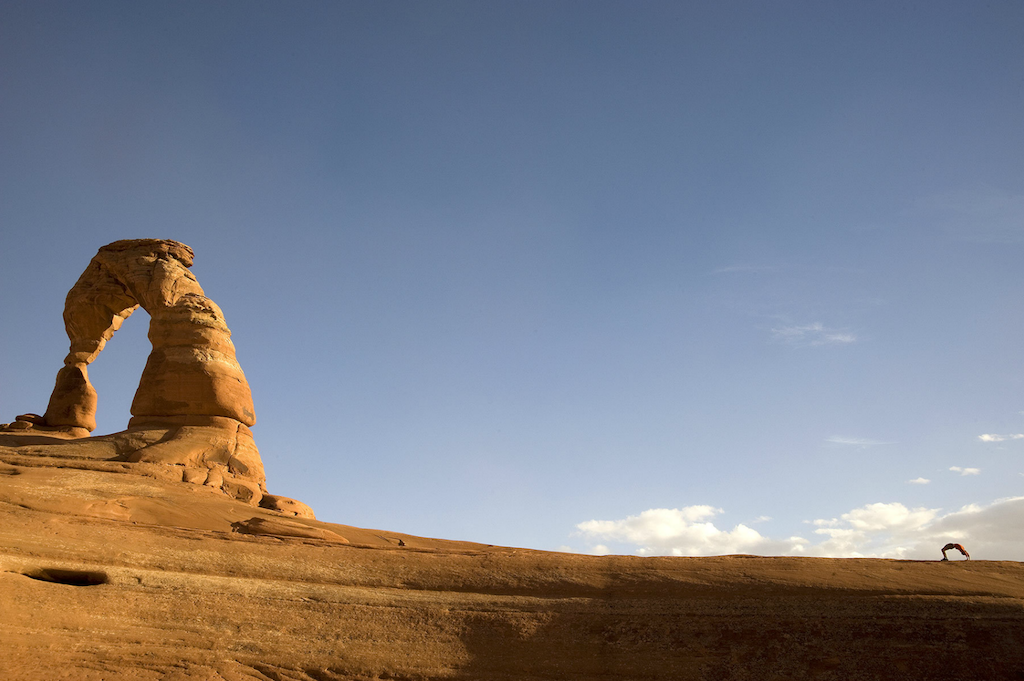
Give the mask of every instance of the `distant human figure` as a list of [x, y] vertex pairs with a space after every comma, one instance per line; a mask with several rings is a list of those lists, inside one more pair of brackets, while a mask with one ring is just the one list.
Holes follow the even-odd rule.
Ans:
[[953, 549], [957, 550], [966, 557], [967, 560], [970, 560], [970, 556], [966, 549], [962, 545], [958, 543], [948, 543], [941, 549], [943, 556], [943, 561], [949, 561], [948, 557], [946, 556], [946, 552]]

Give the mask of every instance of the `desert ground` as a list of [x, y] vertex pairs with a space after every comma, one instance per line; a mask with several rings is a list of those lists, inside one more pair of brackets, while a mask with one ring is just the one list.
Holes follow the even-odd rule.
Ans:
[[183, 482], [180, 466], [110, 461], [85, 455], [51, 456], [47, 448], [0, 436], [0, 669], [7, 680], [194, 679], [198, 680], [459, 679], [1024, 679], [1024, 565], [1015, 562], [852, 559], [734, 556], [691, 558], [575, 555], [434, 539], [318, 521], [232, 499], [215, 486]]

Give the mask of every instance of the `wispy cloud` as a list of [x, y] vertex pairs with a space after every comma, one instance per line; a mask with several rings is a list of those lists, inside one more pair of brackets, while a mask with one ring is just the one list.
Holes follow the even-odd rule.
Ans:
[[580, 534], [594, 543], [590, 552], [606, 553], [611, 550], [608, 544], [617, 542], [638, 555], [661, 555], [692, 556], [749, 553], [764, 555], [798, 555], [840, 557], [936, 558], [942, 545], [952, 540], [967, 545], [975, 556], [1014, 560], [1024, 559], [1024, 533], [1010, 530], [1024, 526], [1024, 497], [998, 499], [989, 505], [971, 504], [952, 512], [942, 513], [941, 509], [921, 507], [912, 508], [898, 502], [867, 504], [836, 517], [810, 521], [816, 541], [798, 536], [781, 539], [768, 538], [742, 523], [727, 531], [715, 527], [713, 519], [722, 510], [708, 506], [698, 506], [679, 509], [651, 509], [638, 515], [615, 521], [587, 521], [576, 526]]
[[953, 472], [958, 472], [962, 476], [979, 475], [981, 471], [979, 468], [964, 468], [957, 466], [952, 466], [948, 469]]
[[990, 434], [983, 434], [978, 436], [979, 440], [986, 442], [1000, 442], [1008, 440], [1013, 440], [1024, 439], [1024, 434], [1010, 434], [1006, 435]]
[[828, 328], [819, 322], [809, 324], [774, 327], [771, 331], [773, 340], [795, 346], [816, 346], [836, 344], [848, 344], [856, 342], [857, 338], [854, 334], [841, 330]]
[[740, 273], [768, 273], [777, 272], [781, 269], [775, 266], [740, 264], [736, 264], [714, 269], [713, 274]]
[[883, 441], [861, 438], [855, 438], [839, 436], [832, 436], [826, 439], [826, 442], [842, 445], [859, 446], [863, 447], [872, 446], [896, 444], [895, 442], [889, 441]]
[[931, 481], [928, 479], [923, 477], [919, 477], [908, 481], [908, 483], [912, 484], [923, 485], [929, 484]]

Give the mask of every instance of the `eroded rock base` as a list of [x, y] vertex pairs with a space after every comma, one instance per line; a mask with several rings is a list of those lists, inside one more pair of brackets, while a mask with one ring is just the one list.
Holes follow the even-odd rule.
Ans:
[[22, 466], [67, 468], [136, 474], [164, 481], [189, 483], [217, 490], [236, 500], [292, 516], [312, 518], [314, 514], [308, 506], [289, 498], [267, 494], [263, 465], [248, 427], [237, 421], [223, 417], [134, 417], [125, 431], [98, 437], [70, 438], [65, 434], [29, 429], [0, 432], [0, 461]]

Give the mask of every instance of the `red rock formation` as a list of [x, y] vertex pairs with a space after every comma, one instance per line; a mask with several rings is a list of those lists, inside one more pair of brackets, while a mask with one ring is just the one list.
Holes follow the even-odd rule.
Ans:
[[[266, 491], [263, 465], [249, 429], [256, 421], [250, 389], [237, 360], [229, 329], [218, 306], [207, 297], [190, 270], [195, 255], [187, 245], [171, 240], [141, 239], [117, 241], [101, 248], [65, 298], [64, 322], [71, 344], [44, 415], [24, 414], [0, 430], [29, 438], [40, 436], [70, 440], [106, 441], [113, 444], [115, 460], [180, 466], [182, 480], [216, 487], [243, 501], [258, 504]], [[150, 314], [149, 338], [153, 346], [131, 408], [132, 416], [127, 431], [99, 438], [87, 438], [96, 427], [97, 394], [88, 378], [88, 368], [121, 325], [139, 306]], [[86, 452], [81, 446], [70, 450], [52, 441], [47, 451], [53, 457], [67, 451]], [[273, 496], [263, 505], [276, 508]], [[5, 437], [8, 446], [18, 442]], [[89, 451], [105, 451], [102, 446]]]
[[88, 379], [87, 368], [124, 321], [140, 306], [151, 315], [149, 337], [153, 346], [131, 409], [138, 422], [150, 422], [167, 417], [217, 416], [231, 418], [249, 427], [256, 422], [250, 390], [235, 355], [228, 328], [219, 307], [207, 297], [190, 271], [194, 255], [188, 246], [171, 240], [142, 239], [118, 241], [101, 248], [67, 296], [64, 313], [65, 327], [72, 344], [40, 425], [44, 427], [68, 430], [74, 434], [95, 429], [96, 394]]

